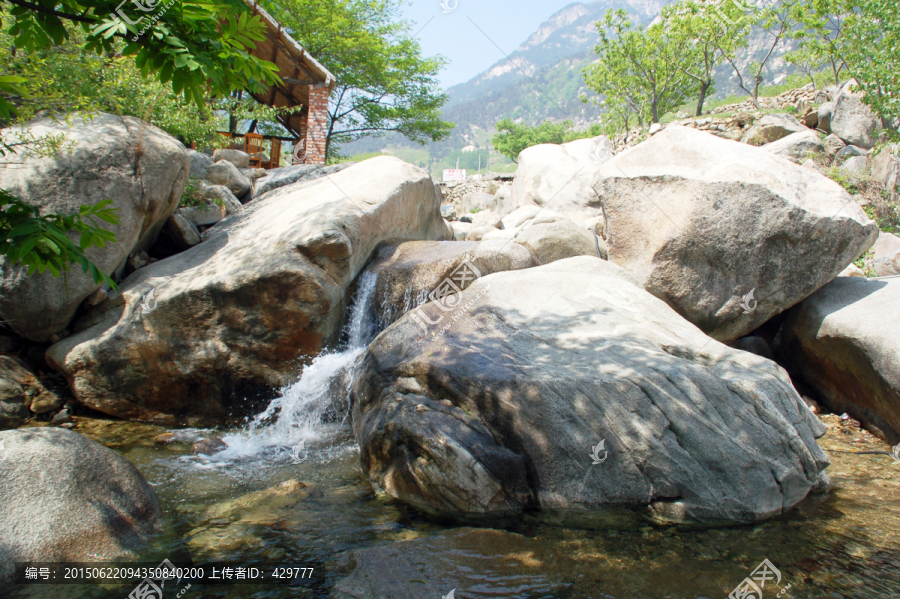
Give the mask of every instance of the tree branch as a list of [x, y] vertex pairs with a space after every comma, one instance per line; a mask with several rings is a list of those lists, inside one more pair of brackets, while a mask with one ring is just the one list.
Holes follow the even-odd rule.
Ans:
[[48, 14], [69, 20], [74, 21], [92, 24], [98, 23], [96, 18], [88, 18], [81, 15], [70, 14], [43, 7], [24, 0], [6, 0], [11, 4], [32, 10], [38, 12]]

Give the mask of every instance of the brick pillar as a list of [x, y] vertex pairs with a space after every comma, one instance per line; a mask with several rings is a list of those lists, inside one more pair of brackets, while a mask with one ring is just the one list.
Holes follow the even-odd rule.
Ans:
[[326, 160], [326, 142], [328, 122], [328, 105], [330, 90], [326, 87], [309, 87], [309, 104], [306, 114], [305, 164], [324, 165]]

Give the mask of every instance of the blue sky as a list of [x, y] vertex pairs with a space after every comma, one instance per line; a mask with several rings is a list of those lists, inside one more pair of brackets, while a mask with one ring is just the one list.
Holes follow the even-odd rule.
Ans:
[[[440, 82], [446, 87], [469, 80], [514, 50], [549, 17], [575, 0], [413, 0], [403, 6], [403, 15], [406, 20], [413, 22], [412, 33], [421, 30], [417, 36], [427, 57], [440, 53], [450, 62], [440, 74]], [[446, 13], [442, 10], [441, 2], [454, 9]]]

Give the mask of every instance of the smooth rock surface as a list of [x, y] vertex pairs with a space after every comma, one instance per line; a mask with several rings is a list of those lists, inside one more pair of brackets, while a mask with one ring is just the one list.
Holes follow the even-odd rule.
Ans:
[[442, 293], [451, 292], [444, 302], [445, 307], [455, 307], [458, 296], [452, 295], [465, 289], [480, 277], [493, 273], [534, 267], [540, 264], [528, 249], [517, 243], [499, 240], [478, 242], [438, 241], [413, 241], [383, 248], [365, 272], [376, 277], [374, 298], [372, 303], [373, 319], [379, 329], [385, 328], [408, 312], [432, 299], [442, 297]]
[[[513, 210], [523, 206], [538, 206], [557, 212], [585, 212], [597, 206], [597, 198], [590, 184], [592, 179], [602, 164], [613, 156], [609, 140], [604, 135], [593, 139], [577, 140], [563, 145], [545, 144], [530, 147], [520, 153], [511, 204]], [[499, 214], [509, 214], [494, 208]]]
[[[337, 341], [345, 306], [345, 293], [379, 244], [390, 240], [445, 239], [446, 233], [432, 179], [423, 171], [395, 158], [381, 157], [362, 162], [324, 179], [278, 188], [204, 232], [204, 242], [182, 253], [144, 267], [126, 280], [105, 302], [78, 322], [74, 333], [47, 349], [47, 361], [66, 376], [76, 397], [90, 407], [121, 418], [170, 422], [191, 418], [217, 422], [252, 411], [297, 375], [297, 361], [312, 358]], [[146, 311], [146, 297], [153, 291], [154, 310]]]
[[[361, 356], [351, 395], [354, 430], [360, 445], [363, 471], [391, 496], [436, 515], [515, 515], [528, 508], [601, 521], [606, 514], [632, 507], [659, 521], [723, 523], [754, 522], [786, 512], [808, 494], [829, 462], [814, 440], [826, 431], [796, 393], [786, 372], [771, 361], [725, 346], [709, 338], [662, 302], [635, 285], [625, 270], [598, 258], [578, 257], [540, 267], [484, 276], [463, 291], [451, 326], [424, 336], [413, 314], [407, 314], [378, 336]], [[420, 308], [430, 320], [445, 314], [433, 301]]]
[[343, 163], [329, 166], [303, 165], [292, 165], [268, 170], [266, 176], [257, 179], [254, 184], [252, 196], [258, 200], [265, 194], [279, 188], [303, 181], [310, 182], [340, 172], [356, 163]]
[[779, 140], [764, 145], [762, 148], [775, 154], [799, 164], [805, 161], [815, 155], [825, 153], [825, 146], [814, 131], [807, 129], [807, 130], [791, 134]]
[[206, 180], [216, 185], [221, 185], [226, 187], [238, 198], [247, 193], [251, 187], [251, 183], [250, 179], [240, 172], [236, 166], [229, 161], [225, 160], [220, 160], [208, 169], [206, 175]]
[[206, 154], [189, 148], [187, 151], [190, 161], [189, 177], [193, 179], [204, 179], [207, 171], [214, 163], [213, 159]]
[[762, 117], [745, 133], [741, 141], [753, 145], [764, 145], [781, 139], [795, 133], [809, 131], [809, 129], [797, 119], [791, 115], [783, 114], [770, 114]]
[[135, 551], [145, 544], [160, 525], [160, 507], [150, 485], [132, 464], [113, 451], [72, 431], [56, 428], [29, 428], [0, 432], [0, 442], [5, 448], [7, 458], [0, 461], [0, 561], [0, 587], [11, 582], [14, 561], [61, 561], [84, 562], [136, 558]]
[[831, 123], [831, 131], [848, 144], [859, 146], [866, 149], [871, 149], [875, 144], [875, 134], [878, 127], [878, 123], [870, 108], [863, 103], [861, 94], [852, 92], [846, 85], [837, 98], [834, 107]]
[[872, 266], [878, 276], [891, 276], [900, 274], [900, 238], [887, 232], [882, 231], [871, 249], [873, 254], [872, 259]]
[[240, 150], [230, 149], [217, 149], [213, 156], [213, 161], [216, 163], [226, 161], [238, 168], [245, 168], [249, 167], [249, 154]]
[[594, 185], [605, 213], [609, 259], [630, 271], [647, 289], [714, 338], [727, 342], [744, 336], [775, 315], [802, 300], [832, 279], [873, 244], [879, 231], [848, 193], [832, 180], [763, 150], [679, 126], [670, 126], [651, 139], [617, 156], [601, 168]]
[[173, 214], [167, 221], [164, 229], [166, 233], [178, 249], [185, 250], [201, 242], [200, 234], [196, 226], [190, 221], [180, 214]]
[[874, 425], [883, 431], [891, 444], [900, 442], [900, 312], [896, 309], [900, 300], [900, 280], [891, 279], [867, 281], [858, 277], [840, 277], [827, 285], [790, 311], [780, 331], [780, 353], [820, 395], [823, 402], [836, 413], [847, 413], [860, 422]]
[[601, 239], [595, 238], [594, 234], [567, 218], [562, 218], [551, 223], [544, 223], [532, 224], [524, 227], [514, 236], [515, 241], [532, 251], [542, 264], [546, 264], [559, 260], [576, 256], [594, 256], [606, 259], [607, 255], [606, 243]]
[[[88, 120], [73, 116], [70, 125], [45, 118], [32, 121], [29, 126], [35, 137], [64, 134], [71, 147], [54, 159], [8, 153], [0, 159], [0, 187], [46, 212], [73, 213], [83, 206], [110, 199], [118, 210], [119, 225], [104, 224], [118, 239], [102, 248], [92, 247], [85, 252], [88, 258], [108, 275], [123, 267], [129, 255], [149, 248], [180, 200], [190, 170], [190, 160], [182, 144], [155, 126], [131, 117], [121, 117], [101, 113]], [[28, 276], [26, 266], [10, 264], [4, 257], [0, 262], [0, 317], [20, 335], [34, 341], [45, 341], [66, 328], [82, 301], [102, 286], [75, 265], [64, 277], [55, 277], [49, 272]], [[12, 141], [5, 130], [4, 139]]]

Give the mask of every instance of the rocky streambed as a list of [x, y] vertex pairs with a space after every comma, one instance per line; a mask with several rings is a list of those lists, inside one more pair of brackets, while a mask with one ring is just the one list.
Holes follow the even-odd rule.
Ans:
[[[311, 444], [306, 461], [255, 459], [215, 467], [191, 454], [190, 443], [161, 444], [153, 440], [168, 430], [154, 425], [77, 417], [75, 430], [117, 451], [137, 466], [153, 487], [162, 506], [163, 530], [136, 559], [153, 562], [167, 557], [174, 561], [297, 564], [316, 568], [313, 578], [289, 587], [233, 585], [191, 589], [191, 597], [442, 598], [454, 588], [456, 597], [489, 597], [628, 598], [632, 597], [713, 598], [726, 596], [766, 558], [781, 572], [780, 589], [791, 586], [783, 596], [807, 599], [826, 597], [861, 599], [894, 597], [900, 585], [900, 467], [887, 456], [834, 453], [838, 451], [891, 450], [852, 422], [828, 414], [822, 418], [829, 431], [818, 443], [832, 456], [832, 489], [812, 496], [785, 515], [757, 525], [706, 530], [651, 526], [645, 522], [599, 530], [548, 525], [527, 517], [513, 528], [442, 525], [383, 495], [374, 495], [359, 467], [359, 454], [349, 430], [320, 445]], [[37, 587], [11, 595], [17, 598], [46, 597], [121, 598], [133, 589], [127, 586], [80, 585], [61, 587]]]

